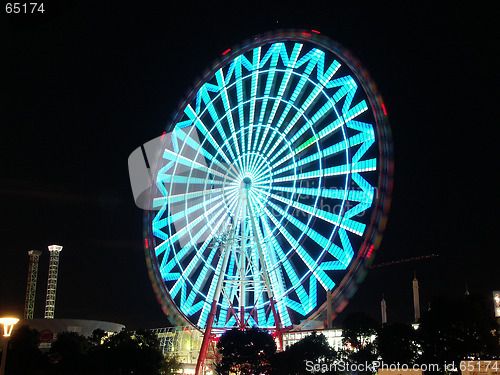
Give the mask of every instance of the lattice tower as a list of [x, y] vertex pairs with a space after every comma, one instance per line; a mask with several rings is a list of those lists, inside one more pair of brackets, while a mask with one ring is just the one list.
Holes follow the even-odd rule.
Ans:
[[24, 319], [33, 319], [34, 311], [34, 307], [36, 294], [36, 290], [38, 271], [39, 257], [42, 252], [38, 250], [32, 250], [28, 252], [30, 259], [28, 273], [26, 294], [24, 315]]
[[52, 245], [48, 247], [50, 253], [49, 270], [47, 288], [46, 300], [45, 315], [44, 319], [53, 319], [54, 317], [55, 304], [57, 283], [58, 273], [59, 259], [59, 255], [63, 247], [58, 245]]

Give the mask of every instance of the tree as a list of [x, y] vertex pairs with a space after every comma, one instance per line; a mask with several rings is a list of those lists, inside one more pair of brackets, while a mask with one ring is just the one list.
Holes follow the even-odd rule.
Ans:
[[320, 364], [329, 369], [329, 365], [335, 360], [336, 354], [334, 350], [330, 347], [326, 338], [323, 334], [318, 334], [314, 331], [312, 334], [293, 344], [284, 351], [280, 353], [276, 353], [272, 360], [273, 368], [273, 374], [284, 375], [307, 374], [310, 367], [308, 364]]
[[377, 355], [376, 346], [374, 342], [380, 325], [377, 321], [361, 311], [356, 313], [352, 313], [345, 318], [342, 324], [343, 343], [350, 348], [343, 350], [340, 354], [343, 360], [353, 363], [361, 364], [362, 363], [371, 363], [377, 359]]
[[45, 367], [48, 362], [46, 357], [41, 352], [38, 347], [41, 341], [39, 332], [31, 329], [27, 326], [23, 325], [14, 330], [10, 342], [9, 356], [7, 364], [7, 373], [12, 374], [19, 374], [28, 375], [36, 373], [40, 369]]
[[359, 349], [371, 343], [376, 335], [379, 328], [379, 323], [368, 315], [362, 312], [355, 312], [347, 315], [342, 324], [343, 339], [345, 344], [349, 344], [353, 347]]
[[472, 294], [461, 300], [454, 300], [443, 297], [434, 300], [431, 304], [431, 310], [422, 315], [418, 332], [423, 352], [420, 361], [424, 363], [436, 363], [441, 365], [453, 362], [458, 363], [465, 358], [480, 358], [485, 359], [498, 354], [498, 342], [499, 326], [493, 316], [491, 308], [491, 302], [484, 296]]
[[410, 324], [398, 323], [393, 323], [391, 324], [385, 324], [379, 329], [376, 341], [375, 341], [378, 353], [385, 363], [392, 364], [400, 363], [409, 365], [414, 363], [418, 355], [417, 331]]
[[122, 331], [105, 339], [103, 343], [92, 350], [90, 361], [94, 364], [95, 373], [124, 375], [132, 374], [137, 375], [157, 375], [163, 373], [168, 373], [178, 366], [177, 361], [165, 358], [162, 353], [159, 342], [155, 334], [150, 331], [142, 330], [135, 331], [137, 332]]
[[267, 331], [263, 331], [256, 328], [253, 328], [248, 330], [242, 331], [238, 329], [233, 329], [224, 333], [220, 338], [217, 345], [221, 358], [215, 367], [215, 371], [219, 374], [224, 374], [235, 373], [243, 375], [248, 374], [262, 374], [269, 373], [271, 367], [270, 363], [271, 357], [276, 351], [276, 345], [274, 339]]
[[57, 335], [57, 339], [52, 345], [50, 352], [51, 357], [56, 365], [57, 370], [66, 375], [71, 374], [84, 374], [88, 368], [87, 365], [87, 355], [90, 348], [90, 344], [87, 338], [75, 332], [62, 332]]
[[88, 339], [92, 346], [97, 346], [101, 345], [103, 341], [107, 336], [106, 332], [103, 330], [99, 328], [96, 328], [92, 333], [92, 334]]

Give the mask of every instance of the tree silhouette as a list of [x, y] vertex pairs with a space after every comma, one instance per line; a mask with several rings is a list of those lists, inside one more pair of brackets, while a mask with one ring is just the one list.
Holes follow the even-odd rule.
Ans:
[[444, 366], [444, 362], [450, 363], [454, 360], [455, 364], [467, 358], [477, 358], [486, 359], [498, 354], [498, 343], [499, 327], [492, 313], [492, 305], [490, 300], [484, 296], [471, 294], [460, 300], [453, 300], [442, 297], [435, 299], [431, 304], [431, 310], [422, 315], [418, 332], [423, 353], [419, 361], [423, 363], [437, 363]]
[[242, 331], [238, 329], [233, 329], [224, 333], [220, 338], [217, 345], [221, 358], [215, 367], [215, 371], [219, 374], [223, 374], [236, 373], [244, 375], [269, 373], [271, 367], [270, 363], [271, 357], [276, 351], [276, 345], [274, 339], [267, 331], [264, 331], [254, 328], [248, 330]]
[[328, 369], [330, 364], [336, 359], [336, 352], [330, 347], [326, 338], [323, 334], [318, 334], [314, 331], [312, 334], [293, 344], [284, 351], [280, 353], [276, 353], [272, 361], [273, 367], [273, 374], [284, 375], [307, 374], [310, 367], [314, 364], [326, 365]]
[[[126, 375], [130, 374], [139, 375], [156, 375], [168, 370], [167, 365], [167, 361], [159, 348], [160, 344], [155, 334], [150, 331], [143, 330], [139, 330], [134, 333], [129, 331], [122, 331], [107, 338], [103, 343], [92, 350], [91, 359], [96, 374], [116, 375]], [[97, 332], [96, 336], [99, 336]]]
[[417, 332], [411, 325], [411, 324], [398, 323], [384, 324], [379, 330], [376, 341], [375, 340], [378, 353], [384, 362], [388, 364], [394, 364], [398, 363], [410, 365], [413, 364], [418, 356]]
[[[362, 312], [356, 312], [346, 316], [342, 324], [343, 339], [343, 343], [350, 347], [350, 349], [346, 349], [341, 352], [342, 359], [348, 362], [358, 364], [371, 363], [377, 359], [378, 355], [376, 350], [375, 339], [380, 326], [379, 323], [368, 315]], [[364, 371], [360, 373], [368, 373], [368, 371]]]
[[61, 373], [66, 375], [75, 374], [84, 374], [88, 369], [87, 355], [90, 348], [90, 344], [87, 338], [75, 332], [62, 332], [57, 335], [57, 339], [52, 345], [50, 352], [53, 362], [57, 363], [57, 368]]
[[28, 375], [38, 373], [39, 370], [46, 367], [48, 363], [47, 358], [41, 352], [38, 347], [41, 341], [39, 332], [31, 329], [27, 326], [23, 325], [14, 330], [10, 342], [9, 356], [6, 369], [8, 374], [17, 374]]
[[175, 358], [163, 356], [158, 339], [152, 331], [140, 330], [135, 332], [123, 331], [105, 338], [105, 332], [101, 330], [95, 330], [91, 336], [87, 338], [74, 332], [64, 332], [59, 334], [50, 351], [53, 364], [50, 374], [79, 375], [87, 374], [98, 375], [156, 375], [174, 373], [179, 367], [179, 363]]

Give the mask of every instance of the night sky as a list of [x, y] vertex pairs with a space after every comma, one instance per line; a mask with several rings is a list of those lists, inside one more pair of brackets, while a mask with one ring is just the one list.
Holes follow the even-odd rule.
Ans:
[[49, 256], [47, 246], [55, 243], [65, 246], [61, 252], [55, 318], [95, 319], [121, 323], [132, 329], [161, 327], [169, 324], [154, 295], [146, 268], [143, 246], [143, 212], [135, 206], [129, 182], [127, 159], [130, 153], [165, 130], [180, 101], [202, 73], [224, 50], [257, 33], [284, 28], [317, 29], [352, 51], [369, 71], [383, 95], [393, 133], [395, 162], [394, 192], [388, 225], [374, 264], [431, 254], [439, 257], [372, 270], [340, 318], [350, 311], [363, 310], [380, 320], [380, 300], [383, 292], [387, 301], [389, 321], [412, 321], [412, 288], [414, 270], [419, 278], [422, 304], [426, 308], [432, 297], [446, 294], [459, 299], [467, 284], [470, 291], [488, 294], [500, 288], [498, 245], [498, 90], [499, 78], [497, 9], [475, 8], [472, 2], [404, 2], [308, 1], [225, 3], [215, 1], [172, 6], [165, 1], [59, 1], [44, 4], [45, 13], [37, 16], [5, 14], [2, 4], [0, 70], [1, 177], [0, 182], [0, 314], [23, 315], [28, 265], [28, 250], [41, 249], [35, 318], [43, 318]]

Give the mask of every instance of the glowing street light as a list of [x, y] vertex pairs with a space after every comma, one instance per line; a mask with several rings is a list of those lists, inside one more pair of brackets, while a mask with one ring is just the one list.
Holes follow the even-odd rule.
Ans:
[[11, 334], [14, 326], [19, 320], [18, 318], [11, 318], [8, 317], [4, 318], [0, 318], [0, 324], [2, 324], [4, 329], [4, 333], [3, 336], [6, 337], [10, 337]]
[[2, 356], [0, 370], [0, 375], [4, 375], [5, 371], [7, 352], [9, 339], [11, 335], [14, 325], [20, 320], [16, 318], [4, 317], [6, 318], [0, 318], [0, 322], [3, 326], [3, 330], [2, 351]]

